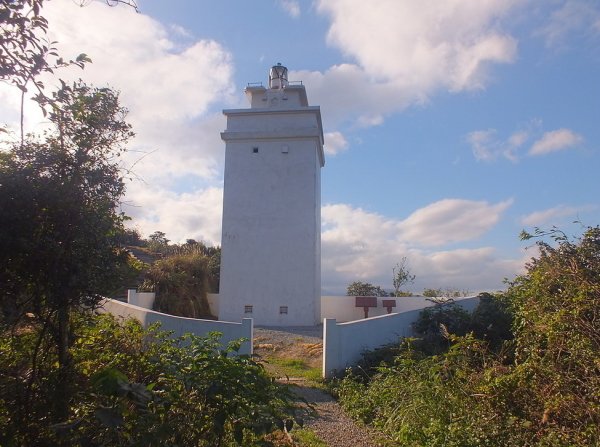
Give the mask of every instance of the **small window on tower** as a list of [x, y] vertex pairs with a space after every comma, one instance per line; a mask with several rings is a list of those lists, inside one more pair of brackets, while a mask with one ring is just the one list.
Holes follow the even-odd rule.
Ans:
[[280, 314], [288, 314], [288, 306], [280, 306], [280, 311], [279, 309]]
[[253, 153], [258, 153], [259, 149], [258, 147], [253, 147]]
[[282, 148], [282, 153], [286, 153], [285, 154], [289, 153], [289, 146], [287, 145], [283, 145]]
[[251, 305], [245, 305], [244, 308], [244, 313], [247, 314], [252, 314], [253, 312], [253, 306]]

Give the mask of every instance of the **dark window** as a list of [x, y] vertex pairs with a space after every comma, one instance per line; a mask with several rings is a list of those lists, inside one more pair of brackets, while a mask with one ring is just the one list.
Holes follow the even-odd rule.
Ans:
[[259, 149], [258, 147], [253, 147], [253, 153], [258, 153]]
[[282, 314], [288, 314], [288, 306], [280, 306], [280, 308], [279, 313]]
[[252, 314], [253, 312], [253, 306], [251, 305], [245, 305], [244, 308], [244, 313], [247, 314]]

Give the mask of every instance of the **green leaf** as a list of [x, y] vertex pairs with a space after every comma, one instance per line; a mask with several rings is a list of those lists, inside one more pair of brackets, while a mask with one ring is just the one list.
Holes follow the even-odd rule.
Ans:
[[78, 55], [76, 59], [76, 62], [83, 63], [91, 63], [92, 61], [87, 54], [83, 53], [82, 53]]
[[116, 369], [112, 368], [106, 368], [96, 373], [91, 379], [92, 386], [100, 393], [110, 396], [119, 395], [123, 384], [128, 384], [128, 378], [123, 373]]
[[243, 441], [243, 426], [240, 424], [236, 424], [234, 427], [234, 438], [235, 442], [239, 445], [242, 445]]
[[102, 407], [98, 409], [94, 412], [97, 419], [105, 426], [109, 428], [116, 428], [122, 425], [123, 419], [121, 415], [117, 413], [111, 408]]

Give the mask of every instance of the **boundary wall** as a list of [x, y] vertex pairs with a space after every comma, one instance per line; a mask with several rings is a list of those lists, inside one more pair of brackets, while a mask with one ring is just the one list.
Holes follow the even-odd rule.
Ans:
[[[355, 296], [321, 296], [321, 321], [326, 318], [331, 319], [335, 319], [340, 323], [360, 320], [364, 320], [364, 308], [355, 306]], [[428, 297], [414, 296], [412, 297], [377, 297], [377, 307], [369, 308], [369, 318], [374, 317], [388, 315], [387, 309], [383, 307], [383, 300], [396, 300], [396, 307], [392, 308], [392, 313], [400, 313], [412, 310], [422, 309], [433, 304]]]
[[200, 336], [205, 336], [210, 332], [219, 332], [223, 334], [220, 340], [224, 347], [231, 341], [237, 340], [241, 338], [248, 339], [242, 343], [238, 354], [246, 354], [251, 355], [253, 352], [253, 320], [250, 318], [244, 318], [241, 323], [198, 319], [181, 317], [158, 312], [139, 306], [111, 299], [106, 299], [99, 310], [110, 313], [117, 317], [128, 318], [136, 318], [145, 327], [157, 322], [161, 322], [161, 329], [168, 331], [173, 331], [173, 335], [177, 337], [187, 333], [191, 333]]
[[[321, 299], [320, 309], [321, 308], [319, 323], [326, 318], [331, 318], [336, 319], [338, 323], [362, 320], [364, 319], [364, 311], [362, 307], [355, 307], [355, 297], [351, 296], [335, 296], [323, 295]], [[421, 309], [432, 305], [432, 302], [427, 297], [417, 296], [411, 297], [377, 297], [377, 307], [369, 309], [369, 317], [373, 317], [387, 315], [387, 309], [383, 307], [382, 300], [396, 300], [396, 306], [392, 310], [393, 313], [400, 313], [412, 310]], [[210, 310], [212, 315], [219, 315], [220, 299], [219, 294], [207, 294]], [[145, 307], [147, 307], [132, 300], [144, 300], [143, 293], [137, 293], [137, 297], [132, 297], [130, 292], [128, 303], [135, 304]], [[457, 303], [465, 298], [454, 298]], [[146, 308], [152, 308], [151, 304]], [[295, 326], [293, 323], [289, 326]]]
[[[417, 319], [422, 309], [433, 305], [433, 303], [424, 299], [417, 300], [416, 297], [396, 298], [398, 305], [405, 299], [412, 300], [405, 306], [416, 306], [412, 309], [407, 309], [401, 312], [372, 317], [365, 319], [340, 323], [334, 318], [324, 318], [323, 331], [323, 377], [330, 378], [344, 372], [346, 368], [358, 362], [363, 352], [377, 348], [387, 344], [398, 342], [400, 337], [406, 337], [414, 335], [412, 325]], [[456, 304], [460, 305], [468, 311], [472, 311], [477, 305], [479, 301], [478, 297], [455, 299]], [[348, 299], [352, 298], [342, 297]]]

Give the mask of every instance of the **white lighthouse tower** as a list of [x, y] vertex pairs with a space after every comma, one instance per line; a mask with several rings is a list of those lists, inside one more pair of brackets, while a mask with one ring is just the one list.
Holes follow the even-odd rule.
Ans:
[[219, 320], [236, 321], [250, 316], [257, 325], [315, 325], [320, 319], [320, 170], [324, 166], [323, 135], [319, 106], [309, 106], [304, 85], [288, 82], [286, 67], [278, 64], [270, 69], [268, 88], [250, 84], [245, 90], [251, 108], [223, 110], [227, 120], [227, 129], [220, 135], [226, 144], [223, 207], [222, 250], [219, 303]]

